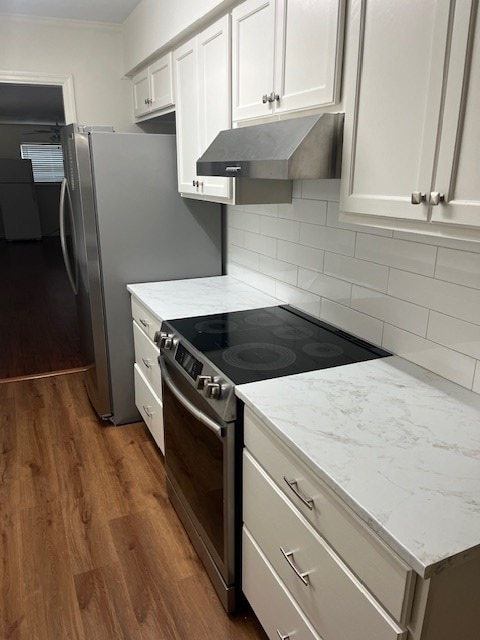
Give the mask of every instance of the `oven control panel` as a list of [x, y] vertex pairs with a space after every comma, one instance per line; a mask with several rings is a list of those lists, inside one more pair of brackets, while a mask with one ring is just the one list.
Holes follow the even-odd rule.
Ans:
[[182, 367], [194, 381], [202, 374], [203, 364], [198, 360], [184, 347], [182, 343], [179, 343], [175, 355], [175, 359]]

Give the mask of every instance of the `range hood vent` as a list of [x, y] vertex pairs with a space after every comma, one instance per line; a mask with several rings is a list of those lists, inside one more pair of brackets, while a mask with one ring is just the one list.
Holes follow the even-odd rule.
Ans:
[[326, 113], [221, 131], [197, 162], [197, 176], [222, 176], [266, 180], [323, 179], [340, 177], [341, 151], [344, 113]]

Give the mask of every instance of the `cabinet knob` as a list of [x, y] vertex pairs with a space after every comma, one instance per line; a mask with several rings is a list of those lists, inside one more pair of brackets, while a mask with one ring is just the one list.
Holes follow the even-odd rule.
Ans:
[[441, 201], [442, 203], [445, 199], [445, 195], [441, 193], [437, 192], [431, 192], [429, 198], [429, 203], [433, 206], [437, 206]]
[[144, 104], [147, 105], [148, 104], [148, 100], [146, 99], [144, 99]]
[[267, 104], [265, 103], [269, 102], [269, 96], [266, 94], [265, 93], [262, 97], [262, 100], [263, 104]]
[[192, 182], [192, 186], [195, 187], [196, 185], [196, 183], [194, 179]]
[[278, 101], [280, 100], [280, 96], [274, 92], [270, 92], [272, 93], [268, 96], [268, 102], [272, 103], [273, 102]]
[[426, 193], [420, 192], [421, 191], [416, 191], [411, 193], [411, 204], [416, 205], [421, 204], [421, 203], [426, 201]]

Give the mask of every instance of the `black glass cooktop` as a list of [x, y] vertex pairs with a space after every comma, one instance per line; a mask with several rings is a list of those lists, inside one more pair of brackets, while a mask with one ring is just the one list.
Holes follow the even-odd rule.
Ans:
[[384, 357], [392, 354], [354, 337], [329, 324], [302, 313], [288, 306], [280, 306], [181, 319], [169, 321], [170, 326], [204, 355], [235, 384], [240, 384]]

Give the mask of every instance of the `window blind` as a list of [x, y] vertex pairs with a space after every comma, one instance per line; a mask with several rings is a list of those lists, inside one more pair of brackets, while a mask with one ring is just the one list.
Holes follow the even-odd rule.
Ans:
[[35, 183], [52, 183], [61, 182], [64, 177], [64, 171], [62, 149], [61, 145], [57, 144], [26, 143], [20, 145], [22, 159], [30, 159], [32, 162], [33, 174]]

